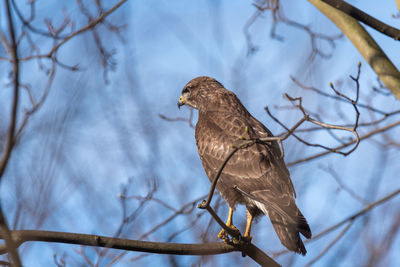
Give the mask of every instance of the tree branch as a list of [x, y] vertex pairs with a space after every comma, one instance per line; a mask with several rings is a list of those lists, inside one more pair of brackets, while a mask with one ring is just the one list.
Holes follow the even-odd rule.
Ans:
[[11, 110], [10, 124], [7, 136], [4, 152], [0, 162], [0, 180], [3, 175], [10, 157], [11, 153], [14, 143], [13, 141], [16, 128], [17, 114], [18, 107], [19, 87], [19, 62], [17, 50], [17, 46], [16, 42], [14, 29], [11, 12], [8, 0], [4, 0], [6, 5], [7, 11], [7, 16], [9, 27], [9, 32], [11, 40], [10, 49], [10, 53], [11, 55], [13, 68], [12, 73], [13, 95], [13, 100]]
[[376, 19], [368, 14], [346, 2], [342, 0], [320, 0], [323, 2], [335, 8], [360, 21], [374, 29], [396, 40], [400, 40], [400, 30], [399, 30]]
[[[227, 244], [223, 242], [219, 242], [200, 244], [165, 243], [161, 242], [154, 242], [133, 240], [118, 238], [114, 238], [96, 235], [81, 234], [61, 232], [51, 231], [27, 230], [16, 230], [11, 232], [14, 241], [19, 246], [25, 242], [46, 242], [61, 243], [100, 247], [104, 247], [129, 251], [135, 251], [161, 254], [184, 255], [213, 255], [227, 253], [235, 251], [245, 250], [247, 254], [263, 266], [280, 266], [270, 258], [266, 258], [264, 253], [252, 244], [248, 244], [246, 248], [241, 248], [235, 245]], [[5, 253], [5, 248], [0, 246], [0, 253]]]
[[350, 221], [344, 229], [328, 244], [321, 252], [306, 265], [304, 266], [307, 267], [308, 267], [314, 264], [315, 263], [327, 253], [332, 247], [332, 246], [336, 244], [350, 228], [352, 225], [354, 221]]
[[398, 189], [393, 192], [382, 198], [370, 204], [366, 205], [363, 209], [352, 215], [344, 219], [338, 223], [332, 226], [320, 233], [314, 236], [312, 240], [318, 239], [319, 238], [328, 233], [329, 233], [345, 224], [346, 223], [352, 221], [368, 212], [374, 208], [382, 204], [396, 196], [400, 194], [400, 189]]
[[94, 27], [114, 11], [127, 1], [128, 0], [122, 0], [105, 12], [100, 16], [90, 22], [85, 26], [71, 34], [64, 38], [61, 42], [54, 46], [47, 56], [50, 57], [64, 44], [69, 40], [77, 35], [78, 35]]
[[[36, 58], [52, 58], [61, 46], [65, 44], [67, 42], [74, 37], [91, 29], [97, 25], [98, 24], [104, 21], [104, 19], [112, 13], [117, 9], [124, 3], [128, 0], [121, 0], [116, 4], [108, 10], [100, 15], [100, 16], [90, 21], [89, 23], [78, 30], [70, 34], [60, 41], [59, 43], [55, 44], [49, 52], [45, 54], [33, 55], [22, 58], [21, 57], [21, 61], [27, 61]], [[76, 67], [71, 67], [74, 68]]]
[[[6, 140], [5, 149], [2, 157], [0, 163], [0, 182], [5, 171], [8, 161], [9, 161], [14, 143], [14, 135], [16, 127], [18, 105], [19, 83], [19, 64], [18, 57], [17, 44], [15, 36], [14, 28], [10, 6], [9, 0], [4, 0], [7, 12], [8, 28], [11, 40], [10, 54], [11, 54], [13, 69], [13, 80], [12, 82], [14, 87], [13, 92], [14, 90], [13, 100], [11, 110], [10, 124]], [[4, 237], [5, 243], [10, 257], [13, 265], [17, 267], [22, 266], [18, 252], [11, 236], [10, 230], [6, 221], [2, 208], [2, 204], [0, 199], [0, 221], [1, 233]]]
[[[357, 219], [378, 206], [388, 201], [394, 197], [400, 194], [400, 189], [398, 189], [393, 192], [378, 200], [370, 204], [365, 206], [366, 207], [357, 212], [351, 215], [339, 222], [329, 227], [323, 231], [312, 237], [312, 239], [306, 240], [305, 243], [307, 243], [312, 242], [333, 231], [337, 229], [347, 223], [350, 223]], [[274, 255], [272, 256], [276, 257], [286, 253], [290, 251], [286, 250], [283, 250], [272, 254]]]
[[[43, 242], [61, 243], [111, 248], [116, 249], [162, 254], [187, 255], [210, 255], [221, 254], [239, 250], [237, 247], [221, 242], [202, 244], [192, 244], [172, 243], [154, 242], [133, 240], [95, 235], [50, 231], [28, 230], [16, 230], [11, 232], [13, 239], [18, 246], [26, 242], [36, 241]], [[4, 249], [0, 249], [0, 253], [5, 253]]]
[[375, 41], [368, 33], [358, 22], [357, 20], [320, 0], [307, 0], [311, 3], [333, 22], [337, 25], [353, 44], [379, 77], [380, 79], [398, 100], [400, 100], [400, 73], [391, 61], [386, 55]]
[[[359, 137], [359, 141], [361, 142], [363, 140], [373, 136], [379, 133], [384, 132], [395, 127], [400, 125], [400, 121], [398, 121], [391, 124], [385, 126], [381, 128], [379, 128]], [[333, 152], [333, 151], [328, 150], [323, 152], [301, 159], [291, 162], [290, 162], [286, 164], [288, 167], [302, 163], [321, 157]], [[350, 141], [345, 143], [333, 149], [335, 150], [339, 150], [348, 147], [358, 141], [356, 140], [352, 140]]]

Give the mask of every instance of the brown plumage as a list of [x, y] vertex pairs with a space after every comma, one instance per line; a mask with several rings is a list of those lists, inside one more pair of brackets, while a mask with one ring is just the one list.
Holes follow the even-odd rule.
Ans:
[[[237, 203], [245, 204], [249, 215], [248, 230], [245, 235], [249, 236], [252, 217], [261, 214], [268, 215], [282, 244], [292, 251], [306, 255], [306, 250], [299, 234], [300, 233], [307, 238], [311, 238], [311, 231], [306, 220], [296, 205], [294, 200], [295, 192], [288, 170], [281, 156], [277, 142], [272, 142], [268, 144], [256, 144], [244, 149], [237, 151], [224, 168], [216, 187], [222, 196], [226, 200], [233, 211]], [[199, 111], [199, 118], [196, 126], [195, 135], [196, 142], [204, 170], [211, 181], [226, 157], [231, 151], [233, 146], [241, 143], [245, 139], [254, 139], [272, 136], [271, 132], [248, 112], [234, 93], [224, 88], [219, 82], [212, 78], [203, 76], [191, 80], [183, 90], [177, 106], [188, 105]], [[235, 185], [252, 197], [244, 195], [234, 188]]]

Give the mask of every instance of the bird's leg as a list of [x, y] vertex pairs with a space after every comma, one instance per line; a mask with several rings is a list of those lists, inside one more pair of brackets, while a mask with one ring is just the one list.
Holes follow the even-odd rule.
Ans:
[[247, 221], [246, 225], [246, 229], [243, 237], [248, 240], [250, 241], [253, 238], [250, 235], [251, 227], [253, 219], [253, 215], [246, 209]]
[[[238, 230], [233, 224], [233, 209], [231, 208], [229, 208], [229, 212], [228, 217], [226, 224], [226, 226], [234, 230]], [[228, 236], [228, 233], [224, 230], [226, 229], [223, 229], [219, 232], [218, 237], [218, 238], [223, 239], [225, 240]]]

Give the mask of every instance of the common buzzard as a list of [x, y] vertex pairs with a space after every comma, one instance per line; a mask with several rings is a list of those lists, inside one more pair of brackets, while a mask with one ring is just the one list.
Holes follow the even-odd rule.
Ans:
[[[232, 218], [236, 203], [246, 204], [247, 223], [244, 237], [251, 239], [250, 233], [253, 217], [262, 214], [268, 215], [282, 244], [290, 250], [305, 255], [306, 250], [299, 234], [300, 233], [307, 238], [311, 238], [311, 231], [307, 222], [295, 203], [295, 191], [291, 181], [289, 172], [282, 158], [278, 143], [274, 141], [266, 143], [257, 143], [248, 147], [238, 150], [228, 162], [224, 168], [216, 187], [222, 196], [229, 204], [229, 213], [226, 225], [234, 229]], [[271, 132], [248, 112], [234, 93], [224, 88], [222, 84], [210, 77], [202, 76], [191, 80], [183, 89], [178, 103], [178, 107], [185, 105], [191, 106], [199, 111], [199, 116], [195, 131], [195, 137], [199, 155], [206, 173], [211, 181], [233, 147], [238, 145], [245, 140], [253, 140], [273, 136]], [[226, 236], [226, 232], [222, 230], [218, 236], [222, 238]]]

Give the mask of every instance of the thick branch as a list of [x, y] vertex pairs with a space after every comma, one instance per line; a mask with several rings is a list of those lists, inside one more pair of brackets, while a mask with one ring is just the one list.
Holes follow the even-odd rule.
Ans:
[[[162, 254], [187, 255], [210, 255], [227, 253], [234, 251], [238, 251], [238, 248], [221, 242], [202, 244], [193, 244], [171, 243], [155, 242], [132, 240], [120, 238], [116, 238], [94, 235], [71, 233], [51, 231], [27, 230], [14, 230], [16, 231], [11, 231], [13, 239], [18, 246], [25, 242], [35, 241], [46, 242], [63, 243], [80, 245], [102, 247], [125, 250]], [[1, 254], [5, 252], [4, 250], [0, 250]]]
[[[61, 232], [32, 230], [14, 230], [16, 231], [11, 231], [13, 239], [18, 246], [26, 242], [32, 241], [61, 243], [91, 246], [102, 247], [125, 250], [160, 254], [187, 255], [211, 255], [220, 254], [243, 250], [248, 255], [263, 266], [279, 266], [269, 256], [266, 260], [264, 253], [252, 244], [248, 244], [247, 247], [243, 248], [221, 242], [198, 244], [169, 243], [142, 241], [119, 238], [114, 238], [102, 236]], [[5, 253], [5, 250], [0, 248], [0, 253]]]
[[321, 0], [325, 3], [337, 9], [358, 20], [378, 31], [396, 40], [400, 40], [400, 30], [399, 30], [384, 23], [371, 16], [359, 9], [353, 6], [342, 0]]
[[400, 73], [372, 37], [368, 33], [358, 22], [357, 20], [320, 0], [307, 0], [317, 8], [333, 22], [337, 25], [353, 44], [379, 77], [379, 78], [392, 93], [400, 100]]

